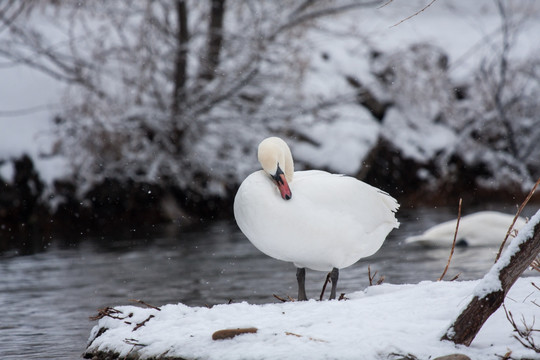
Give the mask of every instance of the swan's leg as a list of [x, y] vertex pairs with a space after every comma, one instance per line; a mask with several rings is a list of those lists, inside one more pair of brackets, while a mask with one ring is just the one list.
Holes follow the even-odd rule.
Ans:
[[332, 300], [336, 298], [336, 288], [338, 280], [339, 274], [339, 269], [334, 267], [332, 271], [330, 273], [330, 279], [332, 283], [330, 298], [328, 299]]
[[305, 288], [305, 268], [297, 268], [297, 272], [296, 275], [298, 283], [298, 300], [301, 301], [307, 300], [307, 298]]

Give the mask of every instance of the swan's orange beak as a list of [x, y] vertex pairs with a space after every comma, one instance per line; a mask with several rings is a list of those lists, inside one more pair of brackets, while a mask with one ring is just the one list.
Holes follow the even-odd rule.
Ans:
[[284, 173], [282, 171], [280, 167], [278, 166], [275, 176], [274, 174], [272, 177], [276, 184], [280, 192], [281, 196], [284, 200], [290, 200], [292, 196], [292, 194]]

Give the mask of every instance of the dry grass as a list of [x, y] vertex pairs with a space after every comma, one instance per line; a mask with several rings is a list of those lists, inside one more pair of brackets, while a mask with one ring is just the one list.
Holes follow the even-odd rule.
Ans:
[[384, 282], [385, 278], [385, 276], [383, 275], [379, 276], [379, 278], [375, 284], [374, 282], [375, 276], [377, 275], [378, 271], [375, 271], [372, 276], [371, 271], [370, 265], [368, 265], [368, 272], [369, 286], [378, 285], [382, 284]]
[[[456, 241], [461, 217], [462, 199], [461, 197], [459, 200], [458, 210], [458, 214], [455, 232], [454, 233], [453, 241], [449, 257], [445, 268], [443, 272], [437, 281], [441, 281], [444, 277], [448, 269], [455, 250]], [[453, 280], [457, 279], [458, 274], [457, 276], [452, 279]]]
[[532, 324], [529, 325], [525, 319], [522, 314], [521, 322], [521, 326], [518, 325], [511, 312], [507, 310], [503, 303], [503, 307], [506, 316], [513, 328], [513, 330], [518, 335], [514, 335], [514, 338], [520, 342], [525, 348], [532, 350], [539, 354], [540, 354], [540, 344], [536, 344], [533, 336], [535, 332], [540, 332], [540, 329], [535, 329], [535, 319], [533, 316]]

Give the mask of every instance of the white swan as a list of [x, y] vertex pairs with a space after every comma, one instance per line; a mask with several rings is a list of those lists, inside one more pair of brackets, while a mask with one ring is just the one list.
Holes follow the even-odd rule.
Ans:
[[340, 268], [348, 267], [362, 258], [374, 254], [381, 246], [389, 232], [400, 225], [393, 214], [400, 207], [396, 200], [380, 190], [354, 178], [315, 170], [294, 172], [293, 159], [288, 145], [281, 138], [271, 137], [260, 142], [258, 149], [258, 158], [263, 170], [257, 171], [248, 176], [241, 185], [234, 200], [234, 213], [238, 226], [255, 247], [267, 255], [280, 260], [294, 263], [297, 268], [298, 300], [306, 300], [305, 287], [305, 268], [321, 271], [329, 271], [332, 284], [330, 299], [334, 299]]
[[[482, 211], [462, 217], [460, 220], [456, 244], [463, 246], [485, 246], [501, 244], [515, 216], [495, 211]], [[413, 236], [406, 238], [405, 243], [416, 243], [427, 246], [451, 246], [453, 241], [457, 218], [434, 226], [419, 235]], [[520, 217], [514, 225], [514, 229], [518, 230], [525, 225], [526, 221]]]

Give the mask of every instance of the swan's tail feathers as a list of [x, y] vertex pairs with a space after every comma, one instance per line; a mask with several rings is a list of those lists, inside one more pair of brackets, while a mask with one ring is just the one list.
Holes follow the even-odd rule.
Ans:
[[378, 190], [381, 195], [382, 200], [385, 205], [392, 213], [393, 220], [395, 221], [394, 226], [395, 228], [399, 228], [400, 223], [399, 222], [395, 217], [394, 215], [400, 207], [400, 205], [397, 200], [384, 191]]

